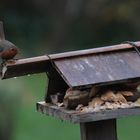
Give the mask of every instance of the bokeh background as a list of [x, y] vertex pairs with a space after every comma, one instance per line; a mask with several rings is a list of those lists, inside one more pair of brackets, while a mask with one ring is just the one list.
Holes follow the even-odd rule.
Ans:
[[[128, 40], [134, 41], [139, 40], [140, 30], [140, 11], [139, 9], [140, 1], [136, 0], [119, 0], [115, 1], [107, 0], [44, 0], [11, 0], [0, 0], [0, 20], [4, 22], [4, 24], [6, 39], [14, 43], [20, 48], [20, 52], [18, 58], [32, 57], [47, 54], [74, 50], [91, 48], [121, 43], [122, 42]], [[63, 122], [61, 120], [43, 115], [37, 112], [35, 106], [36, 102], [44, 99], [47, 82], [47, 78], [45, 73], [0, 81], [0, 140], [36, 140], [40, 139], [41, 140], [45, 139], [56, 140], [60, 139], [63, 140], [75, 140], [80, 139], [79, 125]], [[140, 140], [140, 117], [128, 117], [130, 118], [119, 119], [117, 123], [118, 127], [118, 134], [119, 140]]]

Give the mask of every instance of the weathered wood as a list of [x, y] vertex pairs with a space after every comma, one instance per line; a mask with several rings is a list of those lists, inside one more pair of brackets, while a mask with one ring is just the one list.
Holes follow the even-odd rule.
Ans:
[[63, 102], [64, 94], [60, 93], [56, 93], [58, 94], [54, 94], [50, 95], [52, 103], [57, 105], [58, 103], [62, 103]]
[[59, 92], [65, 95], [65, 91], [68, 89], [68, 85], [65, 83], [63, 79], [60, 75], [57, 71], [55, 71], [57, 70], [52, 67], [51, 66], [48, 70], [48, 71], [47, 75], [49, 80], [48, 82], [48, 86], [46, 88], [45, 101], [47, 102], [51, 102], [50, 96], [53, 94], [55, 94]]
[[3, 65], [2, 69], [1, 78], [3, 79], [15, 77], [29, 74], [39, 73], [47, 71], [49, 68], [50, 62], [48, 57], [46, 56], [40, 56], [42, 57], [29, 58], [17, 60], [16, 59], [15, 63], [5, 63], [5, 65]]
[[81, 140], [117, 140], [117, 136], [116, 123], [116, 119], [112, 119], [110, 120], [98, 121], [94, 122], [80, 123], [81, 136]]
[[71, 109], [75, 109], [78, 105], [82, 104], [83, 105], [88, 105], [89, 99], [90, 101], [89, 95], [86, 91], [85, 93], [82, 94], [82, 92], [80, 95], [76, 95], [70, 96], [66, 98], [65, 97], [63, 102], [65, 107], [66, 108]]
[[37, 105], [37, 110], [42, 113], [45, 114], [56, 117], [62, 120], [66, 120], [75, 123], [80, 123], [96, 121], [112, 119], [120, 118], [125, 117], [131, 116], [140, 115], [140, 108], [130, 108], [120, 109], [112, 110], [108, 110], [97, 112], [84, 113], [73, 110], [69, 110], [64, 108], [65, 107], [59, 107], [55, 105], [53, 105], [49, 103], [42, 102], [38, 102]]
[[[45, 55], [37, 57], [22, 59], [18, 59], [20, 60], [15, 61], [15, 63], [6, 63], [4, 67], [3, 66], [4, 71], [3, 69], [2, 79], [4, 79], [14, 77], [21, 76], [29, 74], [37, 73], [46, 72], [48, 67], [48, 63], [50, 62], [50, 57], [53, 60], [63, 59], [66, 58], [82, 56], [94, 54], [108, 52], [116, 51], [121, 50], [131, 49], [134, 47], [128, 44], [118, 44], [120, 45], [116, 45], [105, 47], [90, 49], [77, 51], [67, 52], [58, 54], [54, 54], [47, 56], [49, 55]], [[140, 42], [136, 42], [135, 41], [136, 45], [140, 46]]]
[[118, 52], [97, 54], [79, 57], [74, 58], [64, 59], [54, 61], [56, 68], [63, 77], [68, 85], [74, 88], [90, 86], [96, 84], [103, 84], [118, 83], [124, 80], [140, 78], [140, 57], [136, 52], [131, 50], [126, 50], [128, 51], [122, 51]]
[[[102, 53], [110, 52], [119, 51], [130, 49], [134, 48], [133, 47], [132, 45], [125, 43], [123, 43], [121, 44], [109, 46], [106, 46], [97, 48], [82, 50], [67, 52], [56, 54], [54, 54], [50, 55], [51, 59], [55, 60], [58, 59], [62, 59], [71, 57], [75, 57], [88, 55]], [[140, 46], [140, 41], [136, 41], [138, 42], [134, 42], [139, 48]]]

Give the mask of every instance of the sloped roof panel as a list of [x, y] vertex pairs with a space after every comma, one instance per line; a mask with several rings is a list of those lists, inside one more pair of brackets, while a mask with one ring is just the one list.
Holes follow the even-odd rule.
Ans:
[[136, 78], [140, 78], [140, 57], [135, 51], [131, 50], [126, 50], [128, 51], [122, 51], [103, 53], [95, 54], [91, 55], [87, 55], [79, 57], [68, 58], [56, 60], [54, 62], [56, 66], [57, 69], [64, 79], [71, 87], [75, 87], [89, 85], [104, 83], [109, 82], [114, 82], [114, 81], [130, 79]]

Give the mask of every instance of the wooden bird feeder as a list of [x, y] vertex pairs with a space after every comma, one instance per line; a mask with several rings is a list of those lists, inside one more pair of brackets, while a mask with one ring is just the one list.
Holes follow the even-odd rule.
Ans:
[[[2, 67], [2, 71], [1, 75], [3, 79], [37, 73], [47, 72], [46, 73], [49, 79], [48, 87], [44, 101], [38, 102], [37, 105], [37, 109], [39, 112], [59, 118], [62, 120], [66, 120], [71, 122], [80, 124], [81, 136], [81, 140], [117, 140], [116, 123], [116, 119], [118, 118], [136, 115], [140, 115], [140, 108], [130, 108], [110, 110], [106, 110], [98, 112], [94, 112], [82, 113], [62, 107], [57, 106], [51, 103], [50, 96], [59, 93], [65, 94], [65, 93], [68, 88], [81, 90], [90, 88], [96, 86], [106, 86], [114, 84], [130, 83], [140, 81], [140, 58], [139, 54], [134, 46], [125, 42], [124, 44], [115, 45], [111, 46], [92, 49], [55, 54], [23, 59], [18, 60], [13, 63], [5, 63]], [[134, 42], [136, 46], [140, 46], [140, 42]]]

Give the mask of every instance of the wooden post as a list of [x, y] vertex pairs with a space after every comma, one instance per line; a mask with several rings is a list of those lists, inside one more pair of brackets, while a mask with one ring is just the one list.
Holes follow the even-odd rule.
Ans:
[[94, 122], [80, 123], [81, 136], [81, 140], [117, 140], [116, 122], [116, 119], [112, 119], [110, 120], [96, 121]]

